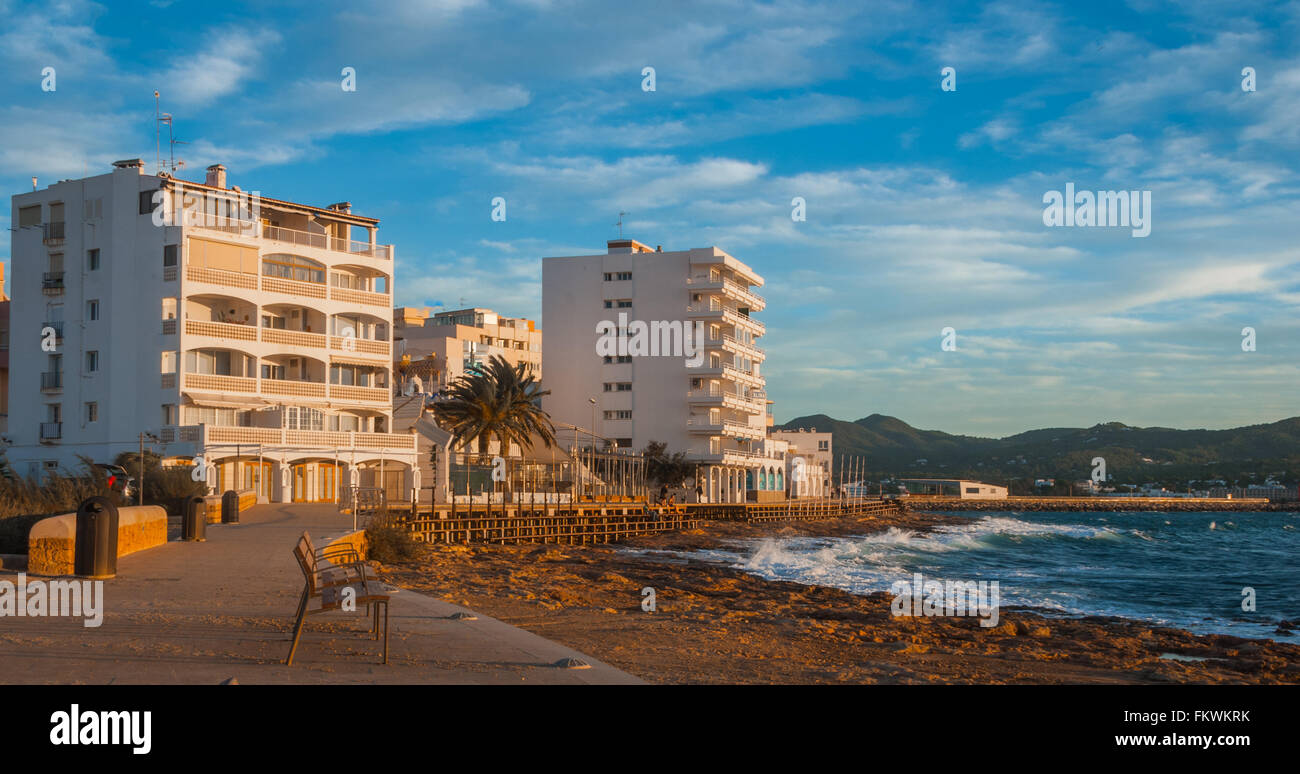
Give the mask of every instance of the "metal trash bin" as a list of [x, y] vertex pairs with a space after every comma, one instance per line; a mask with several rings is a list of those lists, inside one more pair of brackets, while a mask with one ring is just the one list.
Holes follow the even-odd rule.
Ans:
[[221, 516], [221, 523], [226, 524], [239, 524], [239, 496], [237, 492], [233, 490], [228, 490], [222, 495]]
[[181, 537], [182, 541], [204, 542], [206, 530], [207, 516], [205, 498], [198, 496], [191, 498], [186, 502], [181, 525], [182, 533]]
[[98, 579], [115, 577], [117, 555], [119, 515], [118, 508], [108, 497], [94, 496], [83, 501], [77, 509], [74, 551], [74, 573], [78, 576]]

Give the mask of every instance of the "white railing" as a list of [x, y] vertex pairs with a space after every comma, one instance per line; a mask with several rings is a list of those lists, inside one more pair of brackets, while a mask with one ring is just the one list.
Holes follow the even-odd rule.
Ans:
[[253, 446], [288, 447], [304, 447], [329, 449], [394, 450], [411, 451], [416, 449], [416, 436], [409, 434], [298, 430], [267, 428], [201, 425], [175, 427], [175, 436], [184, 441], [198, 442], [204, 446], [242, 444]]

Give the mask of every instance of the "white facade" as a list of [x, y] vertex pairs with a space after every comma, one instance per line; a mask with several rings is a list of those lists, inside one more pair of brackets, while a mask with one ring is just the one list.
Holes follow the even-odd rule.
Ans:
[[[670, 452], [683, 451], [700, 464], [699, 482], [709, 502], [742, 502], [750, 490], [784, 491], [785, 459], [767, 451], [765, 382], [760, 369], [766, 353], [756, 344], [766, 327], [752, 316], [765, 307], [765, 300], [753, 290], [764, 282], [753, 269], [716, 247], [669, 252], [656, 251], [632, 239], [610, 240], [607, 254], [546, 258], [543, 262], [543, 323], [548, 338], [543, 352], [544, 384], [551, 391], [543, 406], [555, 419], [588, 429], [622, 447], [642, 449], [652, 440], [666, 443]], [[626, 330], [623, 347], [613, 353], [608, 349], [614, 330]], [[769, 467], [776, 475], [759, 475]]]
[[12, 275], [10, 460], [19, 474], [79, 466], [79, 455], [101, 463], [139, 447], [139, 433], [157, 436], [145, 443], [173, 461], [203, 460], [212, 489], [254, 488], [263, 500], [334, 500], [341, 484], [381, 485], [404, 498], [414, 485], [415, 438], [391, 432], [393, 248], [374, 243], [378, 220], [352, 215], [346, 203], [320, 208], [258, 197], [226, 186], [224, 167], [213, 166], [204, 184], [145, 174], [140, 160], [116, 162], [113, 173], [53, 185], [12, 197]]
[[769, 430], [770, 437], [788, 443], [788, 467], [789, 489], [791, 497], [827, 497], [832, 490], [831, 480], [833, 465], [833, 434], [829, 432], [820, 432], [810, 429], [791, 430]]

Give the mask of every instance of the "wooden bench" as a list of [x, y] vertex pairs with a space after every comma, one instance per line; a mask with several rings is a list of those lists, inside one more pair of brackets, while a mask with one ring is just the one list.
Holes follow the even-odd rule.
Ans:
[[[367, 566], [354, 547], [344, 545], [326, 548], [318, 552], [313, 546], [309, 534], [304, 532], [294, 550], [295, 557], [303, 574], [305, 584], [299, 603], [291, 647], [285, 663], [291, 665], [300, 639], [306, 616], [341, 610], [345, 603], [365, 606], [368, 614], [373, 605], [373, 621], [370, 632], [375, 640], [379, 639], [381, 629], [379, 611], [383, 608], [382, 632], [384, 641], [383, 664], [388, 664], [388, 609], [389, 595], [378, 581], [367, 577]], [[320, 600], [316, 607], [312, 607], [312, 600]]]

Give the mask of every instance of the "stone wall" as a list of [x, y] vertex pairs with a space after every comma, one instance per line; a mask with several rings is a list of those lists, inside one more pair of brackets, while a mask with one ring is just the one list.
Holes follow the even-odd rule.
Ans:
[[[76, 513], [70, 513], [46, 518], [33, 525], [29, 535], [28, 573], [35, 575], [70, 575], [74, 573], [74, 560], [76, 525]], [[119, 508], [118, 540], [117, 553], [119, 557], [162, 544], [167, 542], [167, 513], [161, 506], [130, 506]]]

